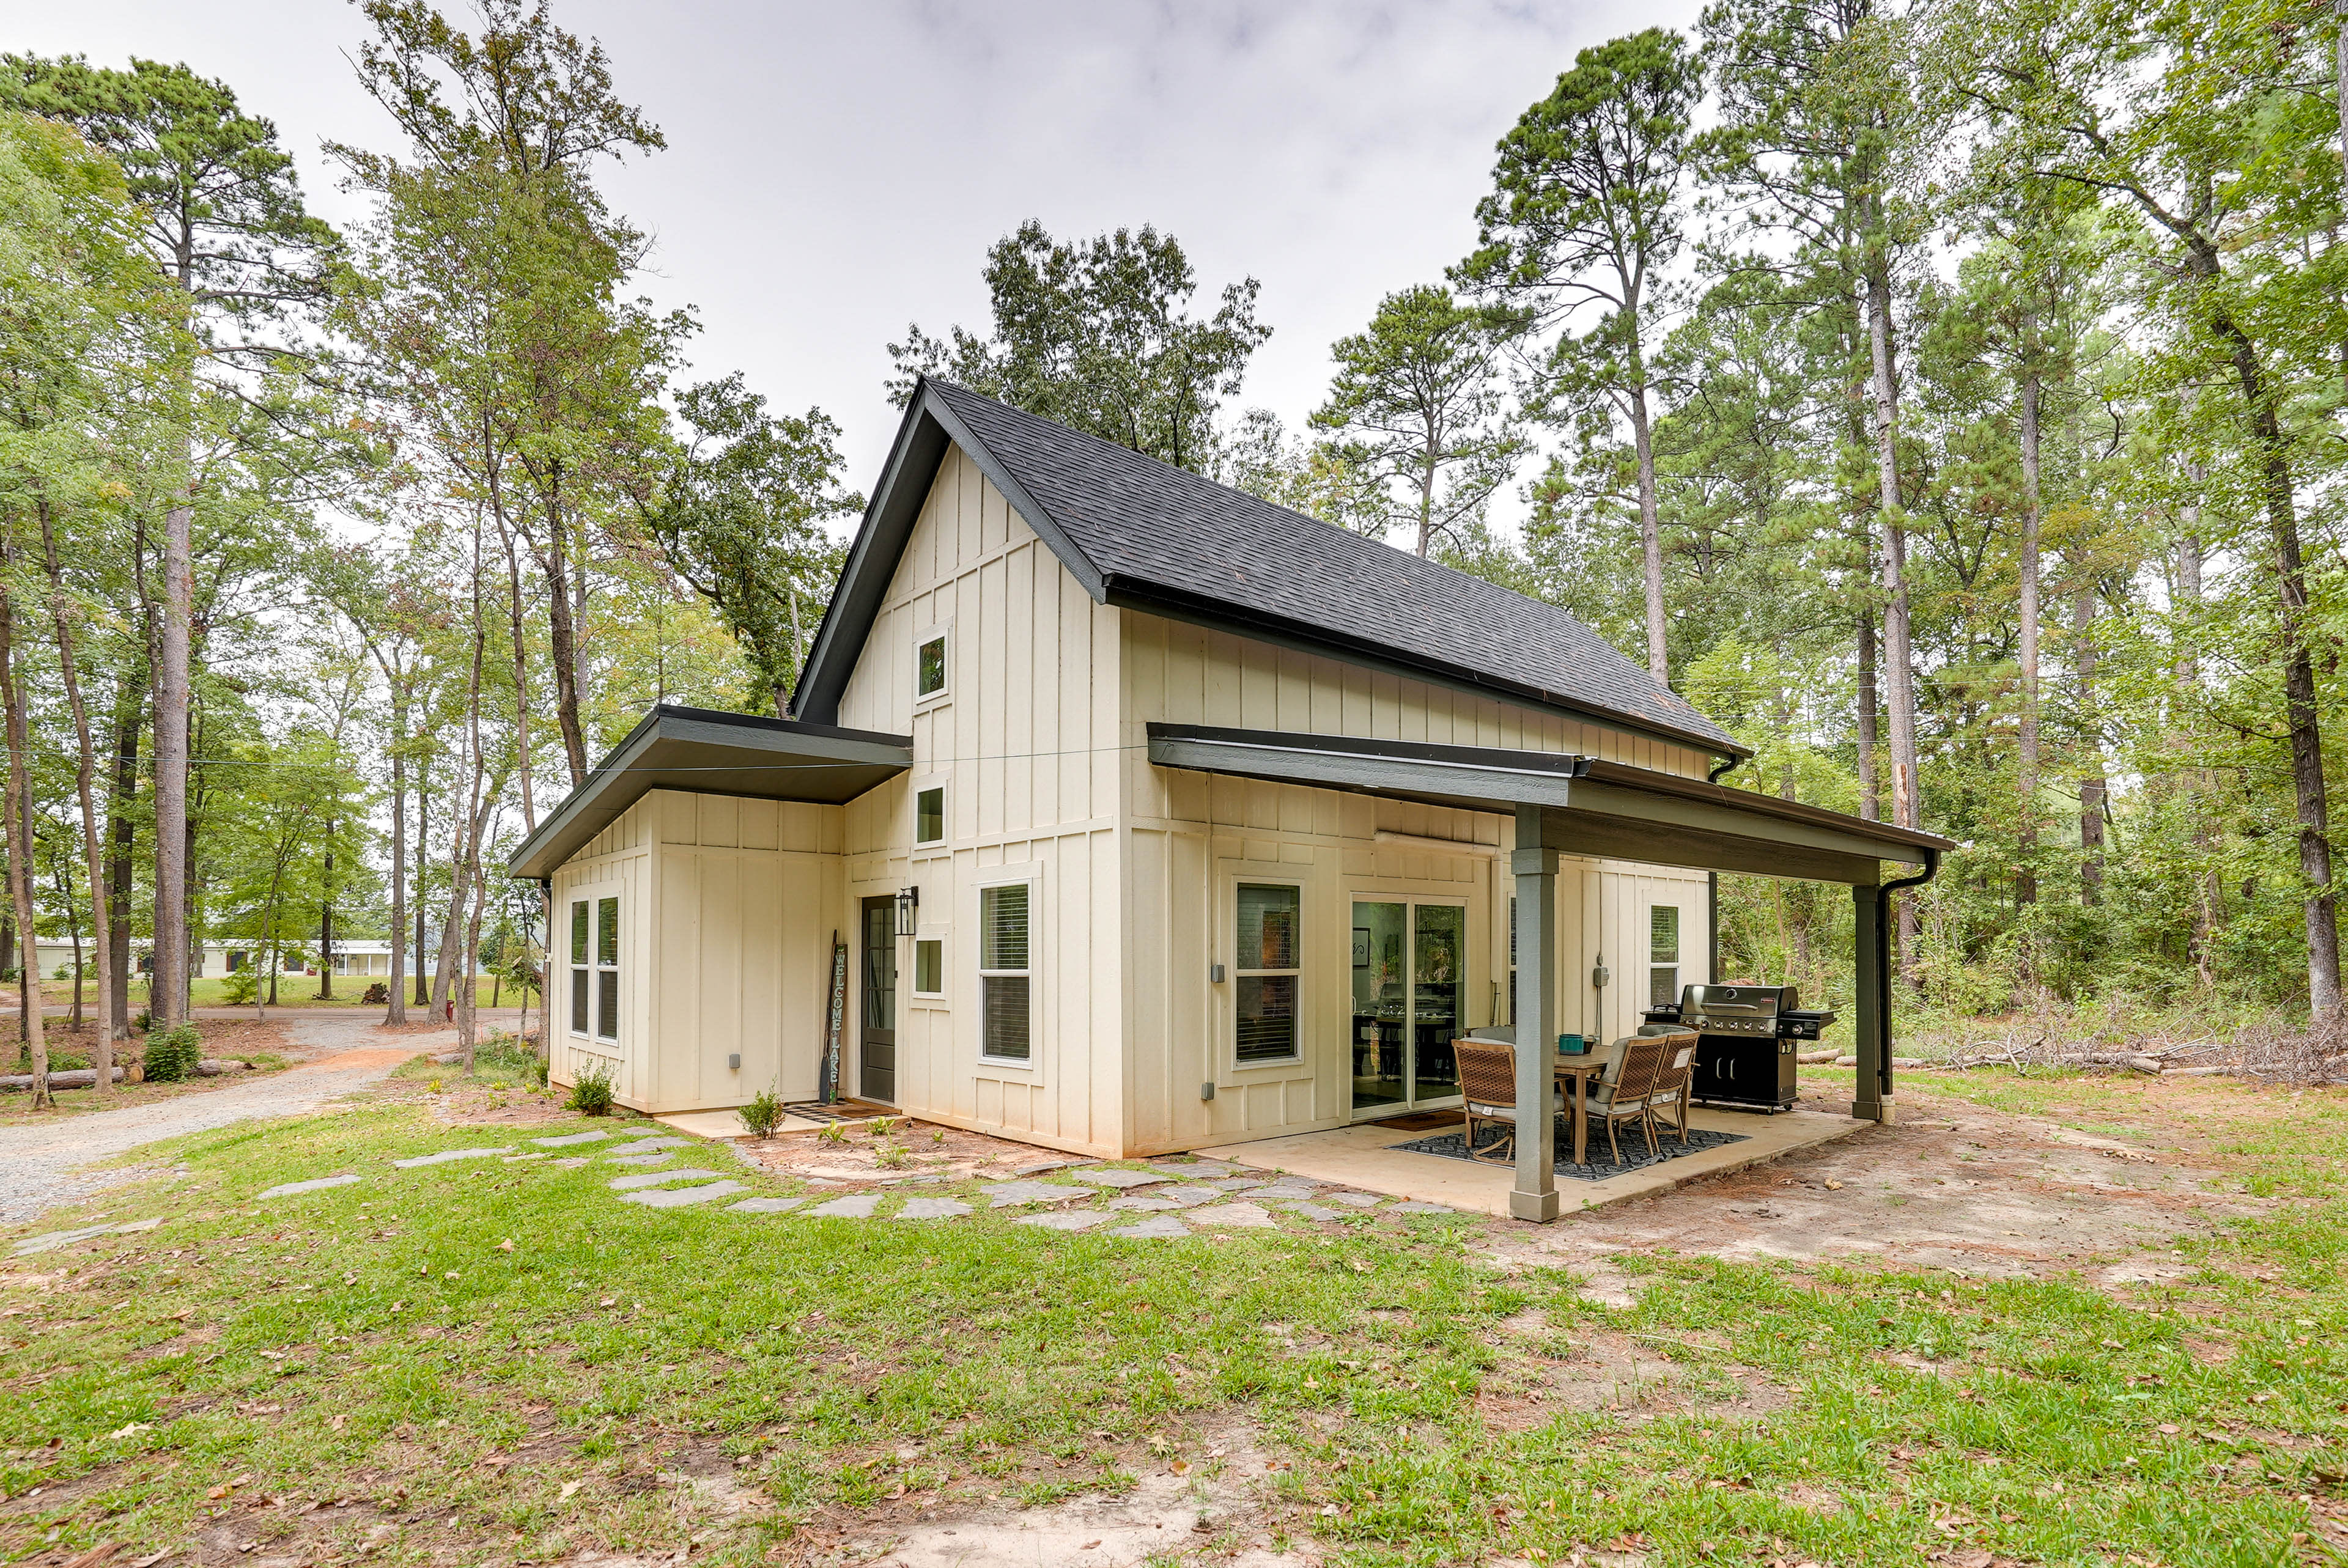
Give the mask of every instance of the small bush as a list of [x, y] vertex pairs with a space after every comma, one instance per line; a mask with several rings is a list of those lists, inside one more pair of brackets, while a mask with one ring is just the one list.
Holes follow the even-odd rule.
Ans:
[[143, 1056], [146, 1081], [164, 1082], [180, 1081], [193, 1075], [201, 1052], [201, 1036], [194, 1024], [184, 1022], [170, 1029], [151, 1033], [147, 1039]]
[[782, 1101], [770, 1090], [762, 1090], [750, 1102], [739, 1108], [737, 1112], [747, 1130], [758, 1139], [770, 1137], [785, 1113]]
[[385, 1005], [389, 1001], [387, 985], [381, 981], [376, 981], [366, 989], [360, 999], [363, 1005]]
[[251, 1005], [256, 1000], [259, 991], [259, 976], [255, 970], [249, 967], [228, 974], [223, 982], [223, 998], [228, 1004], [241, 1006]]
[[585, 1115], [598, 1116], [610, 1114], [614, 1103], [613, 1081], [608, 1070], [599, 1065], [582, 1074], [572, 1087], [565, 1104], [568, 1109]]

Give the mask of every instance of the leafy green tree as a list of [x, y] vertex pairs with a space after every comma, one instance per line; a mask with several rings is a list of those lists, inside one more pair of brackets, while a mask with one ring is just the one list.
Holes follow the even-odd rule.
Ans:
[[1498, 362], [1506, 341], [1521, 324], [1509, 310], [1461, 303], [1443, 288], [1423, 284], [1385, 296], [1365, 331], [1337, 341], [1332, 351], [1337, 368], [1327, 402], [1313, 415], [1313, 425], [1333, 434], [1338, 457], [1363, 484], [1371, 526], [1381, 534], [1397, 524], [1408, 530], [1422, 558], [1438, 538], [1456, 540], [1481, 518], [1491, 495], [1510, 477], [1527, 447], [1509, 408]]
[[[1676, 299], [1670, 269], [1684, 243], [1683, 203], [1694, 113], [1703, 96], [1702, 67], [1679, 33], [1654, 27], [1582, 51], [1547, 97], [1529, 108], [1500, 143], [1493, 190], [1478, 207], [1478, 249], [1458, 270], [1464, 282], [1525, 307], [1527, 323], [1567, 327], [1549, 353], [1534, 400], [1540, 410], [1602, 397], [1630, 424], [1636, 454], [1648, 666], [1659, 682], [1668, 677], [1668, 643], [1652, 427], [1650, 342]], [[1577, 334], [1570, 323], [1594, 311], [1596, 322]]]
[[1032, 219], [991, 248], [983, 272], [993, 310], [992, 333], [983, 338], [957, 325], [942, 342], [911, 324], [903, 343], [888, 345], [897, 372], [888, 387], [895, 405], [905, 406], [919, 376], [943, 376], [1031, 412], [1179, 466], [1207, 472], [1216, 450], [1216, 416], [1224, 400], [1238, 395], [1249, 358], [1272, 333], [1254, 317], [1259, 284], [1253, 277], [1225, 287], [1213, 314], [1200, 318], [1188, 308], [1198, 288], [1195, 272], [1178, 241], [1147, 225], [1077, 241], [1056, 241]]
[[844, 553], [823, 527], [830, 519], [861, 511], [863, 497], [843, 488], [838, 426], [818, 408], [799, 416], [768, 415], [764, 398], [745, 389], [739, 374], [686, 388], [676, 400], [685, 433], [646, 520], [676, 574], [716, 609], [750, 659], [778, 714], [784, 712], [806, 652], [806, 639], [839, 571]]
[[[229, 87], [186, 67], [135, 59], [128, 72], [92, 67], [80, 58], [0, 57], [0, 97], [19, 108], [70, 120], [123, 165], [131, 195], [148, 217], [147, 241], [153, 259], [185, 296], [187, 314], [216, 377], [208, 390], [214, 397], [234, 397], [242, 390], [217, 377], [277, 361], [288, 345], [264, 329], [314, 308], [322, 294], [335, 239], [330, 229], [304, 210], [294, 168], [268, 121], [243, 113]], [[189, 958], [189, 789], [198, 433], [198, 385], [187, 387], [187, 462], [165, 508], [155, 659], [153, 789], [156, 865], [154, 1015], [168, 1026], [183, 1016]]]

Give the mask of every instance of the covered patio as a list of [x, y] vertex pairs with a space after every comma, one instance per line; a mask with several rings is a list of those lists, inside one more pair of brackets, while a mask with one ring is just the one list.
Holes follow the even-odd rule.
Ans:
[[[1786, 1153], [1804, 1122], [1820, 1142], [1859, 1122], [1892, 1121], [1895, 1109], [1890, 1008], [1891, 895], [1931, 879], [1952, 840], [1701, 780], [1580, 755], [1156, 723], [1148, 726], [1149, 760], [1164, 766], [1397, 798], [1512, 816], [1519, 941], [1515, 999], [1517, 1104], [1543, 1112], [1519, 1117], [1506, 1214], [1540, 1224], [1560, 1213], [1556, 1119], [1548, 1113], [1560, 1015], [1558, 881], [1561, 855], [1845, 884], [1854, 898], [1856, 992], [1852, 1007], [1858, 1081], [1847, 1118], [1801, 1111], [1779, 1117], [1729, 1115], [1743, 1141], [1614, 1177], [1628, 1189], [1639, 1176], [1662, 1185]], [[1214, 1151], [1255, 1164], [1308, 1160], [1343, 1163], [1323, 1173], [1292, 1162], [1283, 1168], [1385, 1191], [1387, 1182], [1482, 1191], [1498, 1170], [1393, 1150], [1401, 1135], [1371, 1124]], [[1417, 1165], [1457, 1165], [1455, 1173], [1419, 1174]], [[1723, 1117], [1699, 1111], [1696, 1128]]]

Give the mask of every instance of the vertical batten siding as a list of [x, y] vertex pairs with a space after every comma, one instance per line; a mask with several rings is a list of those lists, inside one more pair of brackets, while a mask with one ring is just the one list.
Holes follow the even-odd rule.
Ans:
[[[1086, 1153], [1119, 1153], [1122, 1132], [1117, 969], [1122, 919], [1117, 825], [1120, 611], [1097, 604], [960, 450], [947, 453], [842, 699], [839, 723], [913, 736], [912, 773], [850, 804], [844, 814], [847, 856], [840, 908], [852, 943], [860, 900], [920, 887], [920, 925], [946, 941], [946, 995], [939, 1001], [913, 998], [911, 941], [899, 942], [897, 1048], [899, 1106], [910, 1113]], [[1025, 1070], [981, 1061], [975, 917], [981, 884], [1014, 872], [1034, 876], [1038, 890], [1031, 930], [1033, 1065]], [[949, 692], [942, 701], [916, 702], [915, 639], [932, 627], [949, 630]], [[945, 785], [948, 838], [943, 847], [914, 847], [912, 812], [916, 782]], [[861, 966], [852, 963], [849, 1035], [843, 1044], [843, 1081], [854, 1087]]]
[[[653, 968], [655, 924], [653, 835], [646, 799], [636, 804], [592, 838], [551, 877], [553, 922], [548, 948], [550, 1081], [567, 1087], [598, 1066], [611, 1074], [618, 1102], [637, 1110], [653, 1109], [654, 1046], [651, 1035], [654, 1012], [646, 979]], [[599, 896], [616, 889], [622, 899], [621, 952], [622, 1038], [615, 1044], [570, 1033], [569, 906], [572, 896], [582, 888], [595, 888]]]
[[[1340, 1126], [1350, 1117], [1352, 904], [1356, 897], [1455, 901], [1468, 909], [1462, 1026], [1479, 1027], [1513, 1013], [1505, 988], [1513, 820], [1488, 814], [1156, 767], [1146, 760], [1147, 725], [1151, 720], [1581, 753], [1701, 776], [1706, 757], [1600, 726], [1159, 618], [1128, 612], [1124, 620], [1125, 984], [1121, 1012], [1128, 1062], [1128, 1152], [1150, 1153]], [[1635, 1028], [1645, 981], [1645, 907], [1673, 901], [1683, 908], [1683, 954], [1702, 950], [1705, 910], [1702, 874], [1567, 857], [1559, 880], [1563, 1030], [1616, 1035]], [[1232, 961], [1229, 887], [1244, 876], [1285, 876], [1301, 883], [1304, 969], [1299, 999], [1304, 1059], [1292, 1065], [1240, 1070], [1231, 1053], [1233, 982], [1212, 983], [1209, 966]], [[1607, 952], [1615, 980], [1604, 999], [1587, 983], [1598, 951], [1629, 937], [1641, 943], [1631, 958]], [[1379, 831], [1458, 843], [1458, 851], [1377, 840]]]

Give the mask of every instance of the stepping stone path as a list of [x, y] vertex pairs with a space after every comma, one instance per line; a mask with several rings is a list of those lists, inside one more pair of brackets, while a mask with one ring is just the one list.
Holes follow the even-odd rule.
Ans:
[[689, 1145], [690, 1141], [684, 1138], [654, 1135], [641, 1137], [620, 1147], [615, 1154], [605, 1156], [609, 1158], [624, 1158], [640, 1155], [658, 1150], [682, 1148]]
[[973, 1212], [970, 1205], [952, 1198], [914, 1197], [907, 1200], [894, 1218], [900, 1220], [958, 1219]]
[[880, 1194], [843, 1195], [802, 1211], [803, 1217], [832, 1217], [863, 1219], [871, 1217], [880, 1201]]
[[808, 1201], [804, 1196], [762, 1197], [749, 1199], [728, 1205], [728, 1212], [753, 1214], [768, 1214], [788, 1212], [800, 1206]]
[[1225, 1195], [1218, 1187], [1210, 1185], [1187, 1185], [1165, 1189], [1151, 1196], [1168, 1201], [1181, 1207], [1191, 1208], [1219, 1201]]
[[1395, 1204], [1386, 1212], [1399, 1214], [1448, 1214], [1457, 1212], [1450, 1206], [1437, 1204], [1416, 1201], [1408, 1201]]
[[1365, 1209], [1375, 1206], [1383, 1201], [1382, 1195], [1356, 1192], [1343, 1192], [1326, 1194], [1325, 1202], [1348, 1205], [1355, 1208]]
[[22, 1256], [55, 1249], [76, 1242], [110, 1234], [128, 1234], [151, 1230], [161, 1224], [160, 1216], [142, 1220], [118, 1224], [102, 1224], [23, 1238], [15, 1245], [14, 1255]]
[[1161, 1173], [1114, 1168], [1076, 1170], [1069, 1173], [1075, 1179], [1097, 1185], [1116, 1187], [1124, 1189], [1165, 1183], [1169, 1178]]
[[540, 1161], [552, 1158], [548, 1154], [541, 1152], [506, 1155], [502, 1162], [508, 1163]]
[[1331, 1208], [1311, 1202], [1289, 1202], [1282, 1204], [1287, 1211], [1313, 1220], [1325, 1221], [1354, 1217], [1348, 1210]]
[[1114, 1228], [1105, 1234], [1128, 1238], [1167, 1238], [1187, 1236], [1191, 1234], [1188, 1226], [1180, 1220], [1168, 1214], [1158, 1214], [1136, 1223]]
[[1089, 1199], [1098, 1194], [1088, 1191], [1062, 1184], [1030, 1181], [1014, 1181], [983, 1184], [981, 1191], [992, 1199], [992, 1207], [1015, 1206], [1036, 1202], [1059, 1203]]
[[450, 1163], [505, 1155], [513, 1152], [510, 1145], [493, 1148], [459, 1149], [394, 1161], [394, 1167], [402, 1169], [429, 1166]]
[[675, 1157], [670, 1150], [653, 1153], [611, 1156], [606, 1158], [605, 1163], [639, 1166], [644, 1166], [664, 1163]]
[[1271, 1213], [1256, 1204], [1244, 1202], [1229, 1202], [1189, 1211], [1188, 1218], [1195, 1224], [1248, 1228], [1277, 1228], [1276, 1222]]
[[548, 1148], [569, 1147], [602, 1141], [613, 1135], [607, 1131], [596, 1130], [569, 1135], [531, 1139], [536, 1145]]
[[584, 1166], [592, 1163], [589, 1158], [582, 1156], [558, 1159], [551, 1162], [552, 1167], [564, 1168], [576, 1168]]
[[639, 1173], [612, 1179], [607, 1184], [613, 1190], [624, 1192], [684, 1179], [713, 1179], [721, 1176], [719, 1172], [696, 1168], [682, 1168], [674, 1170]]
[[1112, 1200], [1107, 1206], [1111, 1211], [1133, 1211], [1148, 1212], [1179, 1210], [1186, 1206], [1182, 1203], [1168, 1197], [1154, 1195], [1124, 1195]]
[[1021, 1216], [1015, 1223], [1057, 1231], [1073, 1232], [1086, 1230], [1111, 1217], [1107, 1214], [1096, 1211], [1061, 1211]]
[[693, 1187], [655, 1189], [623, 1194], [621, 1200], [657, 1208], [673, 1208], [699, 1204], [747, 1190], [744, 1184], [728, 1180], [722, 1180]]
[[268, 1189], [257, 1194], [259, 1199], [269, 1199], [345, 1186], [358, 1183], [362, 1178], [356, 1174], [346, 1173], [324, 1178], [284, 1184]]
[[1151, 1162], [1150, 1168], [1162, 1172], [1172, 1177], [1203, 1179], [1232, 1176], [1239, 1168], [1225, 1163], [1205, 1160], [1196, 1160], [1186, 1163]]

